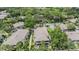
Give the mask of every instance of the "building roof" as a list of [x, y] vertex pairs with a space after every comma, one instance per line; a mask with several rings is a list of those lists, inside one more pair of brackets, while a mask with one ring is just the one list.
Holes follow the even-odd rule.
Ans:
[[16, 42], [23, 41], [27, 36], [28, 38], [29, 32], [30, 31], [25, 29], [21, 29], [19, 30], [18, 30], [11, 35], [11, 36], [7, 38], [7, 41], [4, 41], [3, 45], [7, 44], [12, 45], [16, 45], [18, 43]]
[[0, 15], [0, 19], [4, 19], [7, 15]]
[[50, 29], [51, 28], [53, 31], [55, 28], [55, 24], [54, 23], [50, 24], [48, 23], [45, 25], [48, 25]]
[[19, 18], [24, 19], [26, 17], [24, 16], [19, 16]]
[[69, 37], [72, 41], [76, 41], [79, 40], [79, 31], [74, 31], [70, 32], [66, 32], [66, 34], [68, 35], [68, 39]]
[[10, 14], [3, 11], [1, 11], [0, 14], [0, 19], [3, 19], [9, 15]]
[[48, 41], [49, 39], [49, 37], [48, 39], [49, 35], [46, 27], [38, 27], [38, 28], [34, 30], [34, 41]]
[[79, 26], [75, 26], [77, 31], [78, 29], [79, 31]]
[[24, 26], [24, 22], [19, 22], [14, 24], [13, 23], [14, 28], [21, 27], [19, 26]]
[[69, 21], [73, 23], [75, 23], [77, 19], [77, 18], [73, 19], [66, 19]]
[[60, 30], [64, 30], [67, 29], [67, 25], [62, 23], [58, 26], [62, 29]]

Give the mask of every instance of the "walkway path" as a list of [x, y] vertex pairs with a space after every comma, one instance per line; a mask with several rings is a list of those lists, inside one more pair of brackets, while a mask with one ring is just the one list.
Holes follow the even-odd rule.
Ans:
[[32, 41], [32, 35], [31, 33], [29, 44], [29, 51], [31, 49]]

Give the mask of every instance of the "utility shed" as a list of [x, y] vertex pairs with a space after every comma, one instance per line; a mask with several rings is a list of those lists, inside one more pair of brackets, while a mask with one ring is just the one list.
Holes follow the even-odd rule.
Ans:
[[38, 46], [39, 46], [41, 41], [44, 41], [46, 44], [47, 46], [50, 41], [50, 38], [46, 27], [39, 27], [35, 29], [34, 32], [34, 41], [37, 47]]
[[8, 37], [6, 41], [4, 41], [3, 45], [9, 44], [10, 45], [16, 45], [19, 41], [23, 41], [22, 42], [27, 38], [28, 38], [29, 32], [30, 31], [25, 29], [21, 29], [19, 30], [18, 30], [15, 32], [9, 37]]
[[70, 38], [72, 41], [77, 42], [79, 41], [79, 31], [74, 31], [70, 32], [66, 32], [66, 33], [69, 39]]
[[14, 24], [13, 23], [13, 27], [16, 29], [23, 29], [24, 27], [24, 22], [19, 22]]

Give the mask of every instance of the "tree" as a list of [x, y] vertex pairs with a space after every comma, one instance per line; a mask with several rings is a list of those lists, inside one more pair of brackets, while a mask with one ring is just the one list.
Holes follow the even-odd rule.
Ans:
[[67, 26], [68, 30], [73, 31], [76, 29], [75, 25], [73, 24], [68, 24]]
[[16, 51], [24, 50], [23, 49], [23, 41], [22, 43], [21, 41], [17, 43], [16, 46]]
[[4, 35], [0, 35], [0, 44], [2, 44], [5, 38], [5, 37], [2, 36]]
[[48, 51], [48, 45], [45, 45], [47, 44], [43, 41], [41, 41], [39, 46], [40, 47], [35, 49], [38, 51]]
[[26, 40], [25, 41], [23, 45], [23, 50], [25, 51], [29, 51], [29, 40], [28, 39]]
[[75, 23], [75, 25], [79, 26], [79, 18], [78, 18]]
[[75, 47], [75, 43], [73, 43], [69, 38], [68, 46], [69, 44], [69, 50], [73, 50], [77, 47]]
[[30, 14], [27, 19], [26, 17], [25, 23], [25, 27], [33, 28], [36, 23], [36, 22], [32, 16]]
[[0, 50], [11, 51], [15, 51], [15, 50], [14, 46], [10, 45], [1, 45]]
[[70, 45], [69, 40], [66, 34], [64, 32], [63, 33], [59, 27], [56, 27], [54, 30], [48, 31], [51, 37], [51, 44], [52, 50], [69, 50], [71, 46], [70, 47], [69, 43]]
[[7, 32], [7, 33], [11, 33], [11, 32], [13, 29], [11, 25], [6, 25], [5, 23], [3, 30]]

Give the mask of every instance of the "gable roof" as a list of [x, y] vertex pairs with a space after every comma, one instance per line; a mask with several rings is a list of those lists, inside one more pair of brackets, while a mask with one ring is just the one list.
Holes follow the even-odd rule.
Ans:
[[14, 28], [21, 27], [19, 26], [24, 26], [24, 22], [19, 22], [14, 24], [13, 23]]
[[76, 41], [79, 40], [79, 31], [74, 31], [70, 32], [66, 32], [66, 34], [68, 35], [68, 39], [69, 37], [72, 41]]
[[29, 32], [29, 30], [24, 29], [18, 30], [11, 35], [11, 36], [6, 39], [8, 40], [3, 43], [4, 45], [7, 44], [12, 45], [16, 45], [18, 43], [16, 42], [23, 41], [27, 36], [28, 38]]
[[34, 41], [48, 41], [49, 39], [49, 37], [48, 39], [49, 35], [46, 27], [38, 27], [38, 28], [34, 30]]

